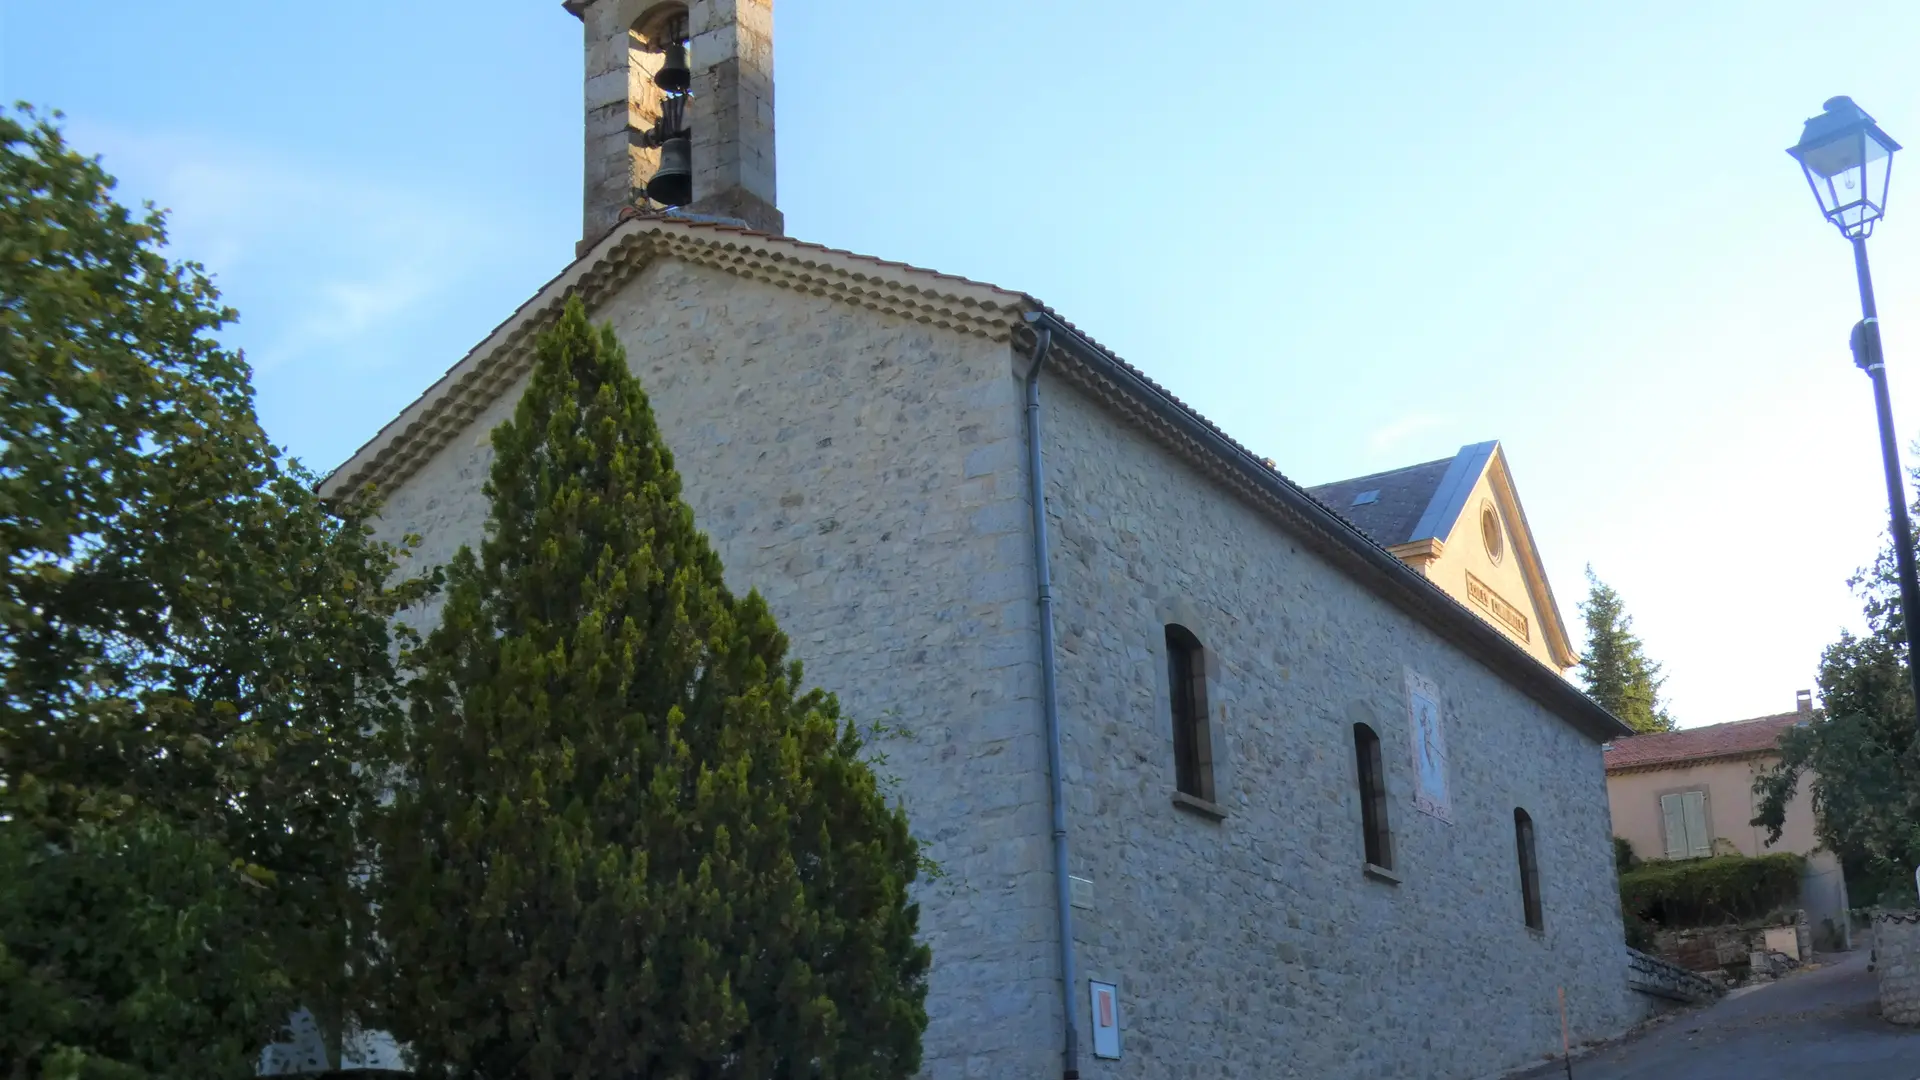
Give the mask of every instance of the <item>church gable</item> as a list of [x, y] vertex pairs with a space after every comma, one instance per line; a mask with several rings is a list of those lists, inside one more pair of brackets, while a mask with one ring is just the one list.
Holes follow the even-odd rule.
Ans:
[[567, 297], [576, 294], [594, 312], [647, 267], [662, 259], [671, 259], [782, 287], [797, 293], [815, 295], [1000, 342], [1008, 341], [1023, 309], [1032, 303], [1026, 296], [962, 278], [721, 224], [631, 215], [542, 288], [350, 458], [325, 478], [320, 491], [329, 498], [348, 496], [371, 484], [383, 491], [392, 490], [457, 437], [527, 373], [536, 335], [556, 318]]
[[1552, 666], [1563, 670], [1578, 663], [1502, 451], [1494, 444], [1471, 485], [1463, 485], [1458, 512], [1452, 516], [1443, 551], [1429, 569], [1429, 577]]
[[1311, 488], [1313, 495], [1544, 663], [1562, 671], [1578, 663], [1499, 442], [1490, 441], [1462, 447], [1455, 456]]

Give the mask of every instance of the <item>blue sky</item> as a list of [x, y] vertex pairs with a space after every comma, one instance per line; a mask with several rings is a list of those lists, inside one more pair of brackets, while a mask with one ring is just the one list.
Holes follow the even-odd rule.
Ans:
[[[1857, 311], [1849, 254], [1783, 151], [1827, 96], [1850, 93], [1893, 134], [1920, 146], [1920, 4], [1851, 4], [1844, 20], [1802, 3], [1191, 3], [782, 1], [776, 8], [780, 200], [793, 236], [995, 282], [1040, 296], [1305, 484], [1446, 456], [1466, 442], [1502, 439], [1569, 622], [1589, 563], [1622, 592], [1688, 726], [1787, 710], [1840, 627], [1859, 621], [1844, 579], [1872, 555], [1886, 522], [1869, 387], [1845, 349]], [[0, 0], [0, 97], [64, 109], [70, 137], [120, 176], [122, 195], [172, 207], [175, 254], [205, 262], [243, 317], [228, 335], [255, 364], [260, 414], [273, 437], [321, 471], [342, 460], [570, 259], [580, 225], [581, 28], [554, 0], [268, 3]], [[1920, 340], [1911, 299], [1920, 283], [1920, 187], [1905, 163], [1872, 250], [1903, 442], [1920, 432]]]

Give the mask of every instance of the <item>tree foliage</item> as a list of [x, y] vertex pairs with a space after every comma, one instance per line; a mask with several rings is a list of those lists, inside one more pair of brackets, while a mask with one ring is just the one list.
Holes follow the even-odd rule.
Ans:
[[1781, 738], [1782, 761], [1754, 782], [1759, 809], [1754, 824], [1767, 826], [1770, 842], [1780, 837], [1788, 807], [1804, 778], [1809, 784], [1819, 841], [1842, 858], [1856, 902], [1914, 905], [1913, 867], [1920, 864], [1920, 749], [1894, 558], [1890, 542], [1881, 549], [1874, 563], [1853, 575], [1848, 584], [1862, 599], [1867, 631], [1860, 636], [1846, 631], [1822, 655], [1818, 679], [1823, 709], [1807, 726], [1789, 729]]
[[593, 330], [576, 298], [539, 341], [530, 383], [512, 419], [494, 431], [489, 522], [478, 554], [463, 548], [449, 568], [446, 606], [424, 646], [408, 722], [390, 732], [397, 794], [379, 829], [379, 930], [388, 950], [386, 1024], [407, 1045], [420, 1072], [489, 1077], [887, 1078], [912, 1076], [919, 1064], [928, 952], [916, 942], [917, 908], [907, 898], [918, 858], [902, 812], [888, 807], [832, 697], [802, 688], [801, 671], [759, 595], [736, 598], [723, 586], [720, 563], [695, 525], [645, 397], [610, 329]]
[[1589, 597], [1579, 606], [1587, 628], [1587, 647], [1581, 658], [1580, 674], [1585, 690], [1592, 698], [1639, 733], [1670, 731], [1676, 726], [1658, 697], [1664, 680], [1660, 666], [1646, 657], [1642, 642], [1632, 630], [1632, 623], [1617, 592], [1600, 580], [1588, 566]]
[[353, 886], [358, 816], [372, 794], [358, 761], [369, 725], [398, 712], [388, 618], [425, 586], [387, 587], [396, 551], [370, 540], [362, 515], [332, 516], [315, 499], [311, 476], [279, 457], [256, 423], [246, 363], [213, 336], [232, 316], [199, 265], [166, 260], [164, 216], [150, 207], [139, 218], [117, 203], [100, 164], [69, 149], [54, 123], [25, 108], [0, 116], [0, 693], [0, 1075], [243, 1077], [298, 1002], [339, 1001], [366, 922]]

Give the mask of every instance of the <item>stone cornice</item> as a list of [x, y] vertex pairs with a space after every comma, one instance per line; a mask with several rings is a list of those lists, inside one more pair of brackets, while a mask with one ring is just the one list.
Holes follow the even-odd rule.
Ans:
[[1387, 550], [1404, 561], [1416, 559], [1431, 561], [1438, 558], [1445, 550], [1445, 543], [1438, 538], [1430, 537], [1417, 540], [1388, 546]]
[[377, 491], [391, 491], [446, 445], [529, 369], [537, 333], [553, 322], [569, 296], [578, 295], [591, 310], [647, 266], [663, 257], [709, 268], [808, 294], [827, 297], [916, 321], [998, 341], [1008, 341], [1029, 301], [1022, 295], [971, 280], [724, 225], [656, 217], [635, 217], [623, 222], [547, 284], [348, 460], [323, 479], [319, 490], [327, 498], [356, 497], [370, 485]]

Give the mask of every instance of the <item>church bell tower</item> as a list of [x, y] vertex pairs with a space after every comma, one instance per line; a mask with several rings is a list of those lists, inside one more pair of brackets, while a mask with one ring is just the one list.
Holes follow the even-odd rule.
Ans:
[[784, 232], [776, 197], [773, 77], [772, 0], [565, 0], [563, 6], [583, 22], [585, 59], [585, 157], [582, 250], [612, 229], [626, 207], [730, 220], [770, 234]]

